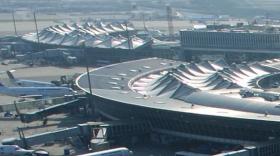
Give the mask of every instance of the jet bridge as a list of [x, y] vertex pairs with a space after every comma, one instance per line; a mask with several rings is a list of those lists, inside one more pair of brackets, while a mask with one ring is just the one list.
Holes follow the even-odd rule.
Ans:
[[[74, 108], [83, 107], [87, 104], [87, 98], [85, 97], [79, 97], [79, 98], [66, 102], [59, 104], [53, 105], [49, 107], [32, 112], [24, 113], [20, 113], [18, 109], [17, 110], [18, 115], [19, 113], [20, 118], [23, 123], [29, 123], [34, 121], [43, 119], [48, 116], [50, 115], [62, 113], [68, 112], [74, 109]], [[16, 106], [15, 106], [16, 108], [18, 107]]]
[[75, 127], [67, 128], [60, 130], [33, 135], [31, 136], [24, 136], [23, 132], [19, 129], [20, 134], [20, 138], [10, 138], [2, 140], [2, 145], [18, 145], [27, 148], [34, 145], [42, 144], [53, 141], [64, 140], [70, 137], [79, 137], [80, 139], [86, 146], [91, 144], [114, 140], [114, 139], [127, 136], [137, 136], [147, 134], [151, 132], [151, 126], [149, 122], [143, 121], [130, 120], [128, 121], [117, 121], [95, 122], [89, 122], [84, 124], [80, 124]]
[[[35, 100], [30, 101], [16, 102], [16, 105], [18, 110], [31, 109], [38, 109], [40, 107], [52, 106], [55, 105], [70, 101], [74, 100], [77, 97], [72, 95], [71, 96], [67, 96], [52, 98], [43, 99]], [[0, 113], [10, 111], [16, 111], [15, 104], [14, 103], [2, 104], [0, 106]]]

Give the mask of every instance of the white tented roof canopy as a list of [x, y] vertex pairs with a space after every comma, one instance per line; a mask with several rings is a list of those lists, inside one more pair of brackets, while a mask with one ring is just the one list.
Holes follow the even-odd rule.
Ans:
[[[49, 44], [65, 46], [79, 46], [82, 41], [85, 41], [86, 46], [102, 48], [110, 48], [131, 49], [135, 49], [143, 46], [151, 42], [148, 40], [144, 40], [140, 38], [135, 35], [132, 35], [128, 38], [126, 34], [135, 34], [129, 32], [135, 32], [135, 30], [131, 24], [119, 23], [113, 23], [105, 24], [101, 22], [97, 23], [92, 23], [86, 22], [88, 23], [80, 24], [76, 23], [69, 25], [70, 24], [57, 25], [48, 27], [39, 32], [38, 37], [39, 35], [39, 42], [45, 44]], [[36, 33], [25, 34], [22, 38], [25, 40], [38, 43], [38, 41]]]

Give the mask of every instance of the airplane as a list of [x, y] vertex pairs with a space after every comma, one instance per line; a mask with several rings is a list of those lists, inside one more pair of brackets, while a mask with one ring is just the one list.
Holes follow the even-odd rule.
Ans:
[[73, 95], [77, 92], [75, 90], [74, 92], [71, 88], [63, 87], [10, 87], [4, 86], [0, 81], [0, 94], [3, 94], [11, 96], [24, 97], [36, 97], [40, 96], [45, 97], [57, 97], [67, 95]]
[[34, 153], [34, 150], [28, 150], [18, 147], [20, 146], [14, 145], [0, 145], [0, 156], [30, 156], [34, 155], [31, 153]]
[[97, 152], [89, 153], [88, 154], [78, 155], [79, 156], [131, 156], [133, 155], [132, 151], [129, 150], [129, 149], [122, 147], [120, 148], [118, 148], [106, 150]]
[[1, 145], [0, 143], [0, 156], [36, 156], [34, 155], [39, 156], [39, 155], [42, 156], [49, 156], [49, 153], [46, 151], [41, 149], [35, 150], [30, 150], [24, 149], [20, 147], [17, 145]]
[[20, 79], [16, 79], [12, 73], [13, 72], [16, 70], [10, 70], [5, 72], [7, 73], [7, 74], [9, 78], [10, 82], [11, 82], [16, 85], [23, 87], [55, 87], [56, 85], [52, 83], [48, 82], [39, 81], [29, 80]]

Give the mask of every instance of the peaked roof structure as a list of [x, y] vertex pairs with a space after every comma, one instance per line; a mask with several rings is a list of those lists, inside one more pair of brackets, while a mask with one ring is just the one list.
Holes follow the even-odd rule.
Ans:
[[[135, 35], [132, 35], [128, 38], [126, 34], [135, 34], [135, 29], [130, 25], [122, 23], [106, 24], [101, 22], [96, 24], [89, 23], [85, 23], [81, 25], [75, 23], [71, 25], [66, 24], [60, 25], [51, 26], [46, 28], [39, 32], [38, 37], [39, 35], [39, 42], [45, 44], [57, 45], [66, 46], [80, 46], [81, 41], [85, 41], [86, 45], [90, 47], [105, 48], [133, 49], [136, 49], [148, 45], [152, 40], [144, 40], [140, 38]], [[29, 41], [38, 43], [38, 41], [36, 33], [29, 33], [22, 36], [23, 39]]]

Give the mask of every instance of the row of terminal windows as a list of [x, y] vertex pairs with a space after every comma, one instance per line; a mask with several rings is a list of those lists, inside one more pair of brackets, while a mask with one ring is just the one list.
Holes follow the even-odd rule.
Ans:
[[232, 33], [210, 32], [204, 32], [186, 31], [182, 31], [181, 34], [181, 42], [183, 46], [188, 47], [214, 48], [248, 48], [252, 49], [259, 48], [270, 48], [268, 49], [280, 48], [280, 36], [277, 34], [267, 34], [239, 33]]

